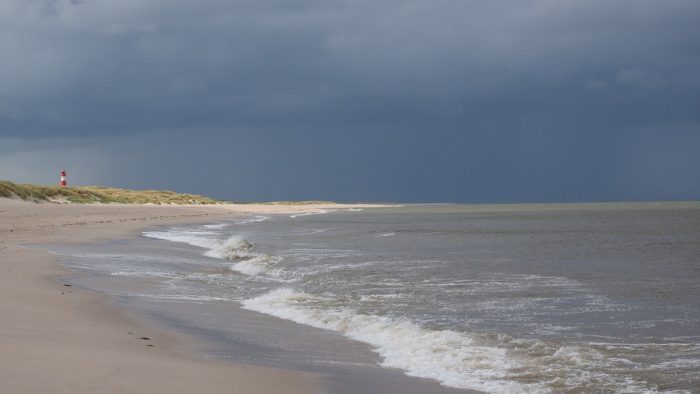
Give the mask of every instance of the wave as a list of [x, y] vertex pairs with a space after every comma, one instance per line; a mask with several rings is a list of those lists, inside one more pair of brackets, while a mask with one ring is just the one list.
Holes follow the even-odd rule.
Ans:
[[145, 294], [131, 294], [129, 295], [145, 298], [156, 299], [160, 300], [183, 301], [208, 302], [213, 301], [233, 301], [229, 298], [203, 295], [176, 294]]
[[637, 380], [625, 373], [615, 373], [629, 367], [630, 360], [606, 356], [600, 346], [582, 345], [556, 345], [533, 339], [520, 339], [502, 334], [478, 334], [448, 330], [428, 329], [408, 320], [359, 313], [350, 309], [340, 309], [323, 306], [332, 304], [332, 299], [311, 295], [288, 288], [282, 288], [242, 302], [244, 308], [315, 327], [337, 331], [350, 338], [372, 345], [381, 357], [383, 366], [402, 369], [410, 376], [434, 379], [447, 386], [465, 389], [474, 389], [492, 393], [543, 393], [564, 391], [594, 383], [592, 391], [629, 392], [658, 392], [659, 388], [642, 380]]
[[217, 224], [213, 224], [203, 225], [202, 227], [209, 229], [222, 229], [228, 226], [230, 224], [226, 223], [219, 223]]
[[[258, 276], [262, 275], [278, 282], [286, 282], [293, 281], [285, 271], [278, 267], [281, 258], [257, 252], [253, 244], [239, 235], [235, 235], [223, 240], [212, 236], [218, 234], [207, 231], [176, 228], [165, 231], [154, 231], [144, 232], [143, 236], [177, 242], [181, 242], [206, 249], [205, 256], [235, 262], [228, 268], [232, 271], [249, 276]], [[250, 219], [259, 222], [269, 219], [269, 217], [258, 216]], [[119, 275], [127, 275], [122, 271]]]
[[234, 235], [221, 243], [221, 245], [205, 253], [206, 256], [232, 261], [236, 262], [229, 268], [233, 271], [241, 273], [248, 276], [254, 276], [265, 275], [279, 280], [286, 272], [276, 266], [281, 261], [281, 257], [272, 256], [254, 251], [254, 245], [240, 236]]
[[179, 275], [167, 272], [143, 271], [131, 270], [125, 270], [121, 271], [110, 272], [110, 276], [136, 277], [146, 278], [150, 277], [170, 279], [175, 278]]
[[[216, 223], [202, 225], [195, 229], [189, 228], [177, 227], [171, 228], [165, 231], [146, 231], [141, 234], [146, 237], [184, 243], [207, 249], [214, 249], [221, 246], [220, 233], [211, 230], [220, 230], [230, 226], [230, 223]], [[268, 216], [257, 215], [252, 217], [242, 218], [232, 220], [231, 223], [238, 225], [263, 222], [272, 218]]]
[[213, 249], [219, 246], [220, 242], [221, 241], [214, 237], [219, 234], [210, 231], [194, 230], [179, 228], [175, 228], [165, 231], [146, 231], [141, 234], [146, 237], [189, 244], [195, 246], [207, 249]]
[[248, 241], [237, 235], [233, 235], [221, 243], [205, 253], [205, 256], [234, 261], [257, 256], [252, 251], [253, 245]]
[[380, 233], [373, 236], [375, 237], [391, 237], [396, 236], [396, 233], [392, 232], [386, 232], [384, 233]]
[[281, 258], [262, 254], [239, 262], [231, 266], [231, 270], [236, 271], [249, 276], [256, 276], [265, 273], [275, 276], [280, 276], [284, 272], [276, 267]]
[[435, 379], [448, 386], [484, 390], [490, 392], [536, 392], [538, 387], [507, 380], [508, 370], [520, 367], [516, 362], [507, 357], [503, 349], [477, 345], [467, 334], [446, 330], [442, 331], [428, 330], [406, 320], [395, 320], [385, 317], [355, 313], [350, 310], [321, 310], [299, 305], [308, 302], [317, 303], [322, 300], [318, 297], [298, 292], [288, 288], [282, 288], [270, 292], [259, 297], [243, 301], [244, 308], [291, 320], [298, 323], [339, 332], [353, 339], [373, 345], [383, 359], [382, 365], [405, 370], [411, 376]]
[[328, 228], [320, 228], [318, 229], [298, 229], [295, 233], [296, 236], [305, 236], [319, 234], [324, 233], [330, 230], [334, 230], [336, 229]]
[[290, 215], [289, 217], [292, 218], [302, 217], [306, 216], [319, 215], [326, 214], [330, 212], [329, 210], [320, 209], [320, 210], [302, 213]]
[[257, 215], [249, 218], [237, 219], [233, 220], [235, 224], [243, 224], [258, 223], [266, 221], [272, 218], [268, 216]]

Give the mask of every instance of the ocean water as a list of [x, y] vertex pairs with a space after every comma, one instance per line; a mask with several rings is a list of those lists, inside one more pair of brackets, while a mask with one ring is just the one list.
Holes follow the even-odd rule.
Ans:
[[[213, 356], [273, 365], [301, 358], [300, 370], [312, 365], [380, 365], [453, 388], [498, 393], [573, 392], [700, 392], [700, 203], [640, 203], [488, 206], [470, 205], [424, 205], [381, 209], [324, 211], [311, 215], [250, 216], [212, 224], [157, 228], [143, 233], [142, 239], [94, 246], [49, 247], [70, 267], [83, 273], [82, 285], [111, 293], [133, 305], [148, 304], [150, 311], [175, 324], [217, 334], [218, 344]], [[296, 336], [294, 327], [273, 329], [275, 318], [260, 323], [255, 316], [266, 315], [309, 328], [308, 335]], [[338, 345], [340, 337], [359, 346]], [[241, 313], [226, 312], [234, 305]], [[374, 357], [362, 355], [366, 348]]]

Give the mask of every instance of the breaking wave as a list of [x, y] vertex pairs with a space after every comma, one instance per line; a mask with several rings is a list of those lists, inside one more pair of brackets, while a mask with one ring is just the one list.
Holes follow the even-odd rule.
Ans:
[[[143, 235], [147, 237], [185, 243], [206, 249], [205, 256], [235, 262], [229, 267], [231, 271], [240, 273], [249, 276], [256, 276], [263, 275], [277, 281], [285, 281], [286, 272], [277, 266], [281, 258], [257, 252], [253, 244], [239, 235], [235, 235], [223, 240], [215, 238], [216, 233], [203, 230], [190, 230], [178, 228], [174, 228], [167, 231], [154, 231], [144, 232]], [[258, 216], [251, 219], [259, 222], [269, 219], [269, 217]], [[119, 275], [128, 275], [123, 272]]]
[[277, 264], [281, 259], [277, 257], [262, 254], [236, 263], [231, 266], [231, 270], [236, 271], [249, 276], [256, 276], [265, 273], [275, 276], [281, 276], [283, 272], [281, 269], [277, 268]]
[[248, 241], [237, 235], [235, 235], [222, 242], [217, 246], [205, 253], [205, 256], [234, 261], [254, 257], [257, 255], [252, 252], [253, 245]]
[[266, 221], [272, 218], [268, 216], [257, 215], [249, 218], [239, 219], [234, 220], [235, 225], [236, 224], [243, 224], [258, 223]]
[[339, 309], [323, 305], [332, 305], [332, 299], [311, 295], [288, 288], [281, 288], [242, 302], [244, 308], [315, 327], [336, 331], [350, 338], [372, 345], [383, 360], [382, 366], [402, 369], [410, 376], [434, 379], [447, 386], [458, 388], [480, 390], [491, 393], [544, 393], [566, 391], [574, 387], [585, 388], [590, 383], [593, 391], [603, 388], [612, 392], [659, 392], [659, 388], [646, 382], [610, 373], [626, 365], [629, 361], [605, 356], [602, 350], [589, 346], [560, 346], [532, 339], [520, 339], [501, 334], [473, 334], [468, 332], [428, 329], [408, 320], [359, 313], [351, 309]]
[[176, 242], [185, 243], [202, 248], [209, 249], [213, 249], [220, 245], [220, 241], [214, 237], [216, 237], [217, 233], [211, 231], [201, 230], [193, 230], [181, 228], [173, 228], [166, 231], [146, 231], [141, 234], [146, 237]]
[[328, 210], [320, 209], [320, 210], [302, 213], [290, 215], [289, 217], [292, 218], [305, 217], [303, 216], [319, 215], [326, 214], [330, 212], [332, 212]]
[[254, 245], [240, 236], [236, 235], [227, 239], [219, 246], [205, 253], [206, 256], [227, 260], [235, 262], [230, 268], [233, 271], [249, 276], [253, 276], [264, 275], [278, 279], [283, 277], [285, 272], [277, 266], [281, 258], [254, 251]]
[[282, 288], [243, 302], [244, 308], [268, 314], [303, 324], [339, 332], [353, 339], [373, 345], [383, 359], [382, 365], [402, 369], [412, 376], [435, 379], [446, 385], [459, 388], [468, 388], [484, 390], [490, 392], [530, 392], [537, 391], [536, 387], [507, 380], [507, 371], [520, 366], [515, 361], [506, 356], [505, 349], [477, 345], [467, 334], [446, 330], [442, 331], [428, 330], [406, 320], [397, 321], [386, 317], [353, 313], [349, 310], [321, 310], [308, 307], [302, 304], [323, 301], [319, 298], [287, 288]]

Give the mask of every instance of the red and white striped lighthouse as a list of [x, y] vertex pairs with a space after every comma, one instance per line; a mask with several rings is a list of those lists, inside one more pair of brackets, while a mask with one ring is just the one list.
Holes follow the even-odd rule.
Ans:
[[60, 176], [60, 186], [63, 187], [67, 187], [67, 181], [66, 177], [67, 175], [66, 170], [62, 170]]

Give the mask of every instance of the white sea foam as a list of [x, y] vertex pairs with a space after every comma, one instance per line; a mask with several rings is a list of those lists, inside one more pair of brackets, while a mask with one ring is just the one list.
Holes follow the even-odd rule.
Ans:
[[300, 229], [296, 231], [295, 230], [295, 235], [299, 236], [304, 235], [313, 235], [323, 233], [333, 229], [325, 228], [320, 228], [318, 229]]
[[260, 259], [252, 259], [250, 260], [246, 260], [235, 264], [231, 266], [231, 270], [236, 271], [249, 276], [254, 276], [258, 275], [266, 270], [265, 266], [260, 264], [256, 264], [256, 260]]
[[219, 241], [218, 244], [205, 253], [205, 256], [234, 261], [254, 257], [257, 256], [252, 252], [253, 246], [250, 242], [237, 235], [235, 235], [230, 237], [223, 242]]
[[[221, 230], [231, 225], [228, 223], [211, 224], [203, 225], [196, 229], [176, 227], [163, 231], [146, 231], [141, 234], [146, 237], [184, 243], [207, 249], [216, 249], [221, 247], [222, 243], [219, 238], [221, 233], [210, 230]], [[268, 216], [257, 215], [252, 217], [237, 219], [232, 221], [236, 225], [263, 222], [271, 218]]]
[[285, 271], [276, 266], [281, 261], [280, 257], [259, 253], [254, 251], [254, 245], [240, 236], [236, 235], [231, 237], [224, 241], [217, 247], [206, 252], [205, 255], [211, 257], [233, 261], [236, 262], [229, 269], [249, 276], [265, 275], [274, 278], [278, 281], [285, 276]]
[[[327, 306], [333, 304], [333, 300], [300, 292], [287, 288], [282, 288], [242, 302], [244, 308], [268, 314], [315, 327], [337, 331], [350, 338], [373, 345], [383, 359], [382, 365], [404, 370], [408, 375], [434, 379], [450, 387], [481, 390], [492, 393], [540, 393], [563, 391], [575, 387], [584, 387], [588, 382], [595, 381], [611, 391], [657, 393], [659, 388], [625, 375], [612, 374], [607, 372], [628, 366], [629, 360], [606, 357], [598, 349], [588, 346], [559, 346], [532, 339], [518, 339], [502, 334], [478, 335], [450, 330], [436, 330], [424, 328], [412, 321], [359, 313], [351, 309], [338, 309]], [[532, 382], [532, 377], [540, 375], [536, 382]], [[694, 366], [695, 362], [687, 362], [688, 366]]]
[[211, 229], [222, 229], [228, 226], [230, 224], [224, 223], [220, 223], [218, 224], [213, 224], [203, 225], [204, 228]]
[[374, 237], [391, 237], [396, 236], [396, 233], [392, 232], [384, 232], [386, 233], [382, 233], [374, 235]]
[[167, 231], [148, 231], [141, 233], [146, 237], [165, 240], [175, 242], [186, 243], [195, 246], [207, 249], [213, 249], [220, 245], [220, 241], [216, 237], [217, 233], [209, 231], [193, 230], [178, 228], [174, 228]]
[[236, 218], [233, 222], [236, 224], [243, 224], [258, 223], [266, 221], [272, 218], [268, 216], [257, 215], [249, 218], [237, 219]]
[[[285, 278], [285, 271], [276, 266], [282, 259], [276, 256], [272, 256], [254, 251], [254, 245], [239, 235], [235, 235], [223, 240], [212, 237], [212, 232], [174, 228], [167, 231], [157, 231], [145, 232], [144, 236], [178, 242], [182, 242], [207, 249], [204, 256], [236, 262], [229, 269], [249, 276], [255, 276], [264, 275], [278, 282], [289, 282], [295, 278]], [[258, 216], [253, 219], [259, 222], [269, 219], [269, 217]]]
[[195, 301], [201, 302], [216, 301], [231, 301], [231, 299], [223, 297], [210, 296], [204, 295], [172, 294], [134, 294], [140, 297], [153, 299], [168, 300]]
[[532, 392], [543, 391], [540, 387], [516, 382], [508, 379], [509, 371], [521, 366], [506, 355], [505, 349], [477, 344], [468, 334], [447, 330], [439, 331], [426, 329], [406, 320], [396, 320], [385, 317], [355, 313], [350, 310], [322, 310], [304, 306], [305, 303], [320, 301], [320, 298], [286, 288], [282, 288], [243, 302], [245, 308], [316, 327], [337, 331], [353, 339], [373, 345], [382, 357], [384, 366], [404, 369], [409, 375], [435, 379], [446, 385], [459, 388], [470, 388], [493, 392]]
[[149, 277], [164, 278], [169, 279], [177, 277], [177, 275], [173, 273], [163, 272], [148, 271], [128, 270], [122, 271], [116, 271], [109, 274], [112, 276], [137, 277]]
[[243, 260], [232, 265], [230, 269], [250, 276], [256, 276], [265, 273], [275, 276], [280, 276], [283, 272], [275, 267], [280, 260], [280, 258], [262, 254], [251, 258]]
[[195, 259], [169, 256], [166, 258], [158, 255], [140, 254], [125, 254], [103, 253], [88, 253], [86, 254], [74, 254], [70, 256], [72, 257], [84, 259], [88, 259], [92, 262], [104, 260], [111, 261], [118, 261], [137, 262], [140, 264], [145, 262], [152, 263], [172, 263], [195, 264], [200, 263]]
[[202, 248], [208, 249], [203, 255], [219, 259], [234, 260], [255, 256], [251, 251], [253, 247], [251, 243], [244, 239], [239, 235], [235, 235], [223, 240], [216, 237], [219, 234], [203, 231], [174, 228], [167, 231], [152, 231], [144, 232], [143, 235], [147, 237], [177, 242], [185, 243]]
[[332, 212], [328, 210], [320, 209], [320, 210], [302, 213], [290, 215], [290, 218], [305, 217], [303, 216], [319, 215], [326, 214], [330, 212]]

